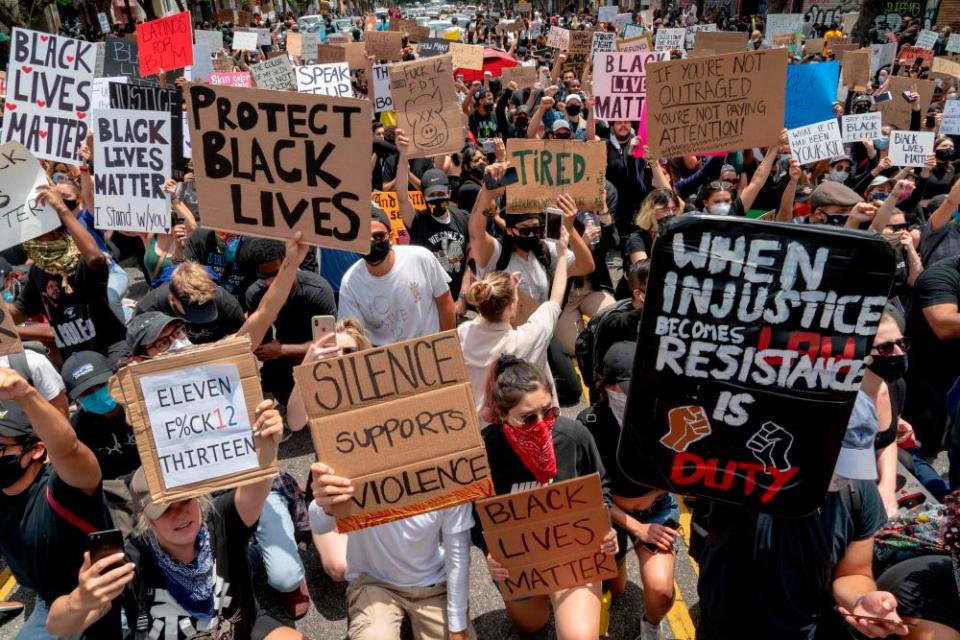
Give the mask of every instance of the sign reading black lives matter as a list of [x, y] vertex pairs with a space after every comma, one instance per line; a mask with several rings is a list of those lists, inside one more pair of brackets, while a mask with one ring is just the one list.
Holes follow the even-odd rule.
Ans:
[[[175, 141], [184, 139], [182, 102], [183, 96], [181, 89], [166, 89], [158, 87], [109, 82], [110, 109], [125, 109], [143, 111], [160, 111], [169, 113], [171, 138]], [[187, 157], [181, 144], [173, 144], [171, 150], [172, 178], [182, 180], [186, 169]]]
[[682, 216], [662, 229], [655, 244], [626, 417], [617, 457], [623, 472], [635, 482], [682, 494], [692, 494], [782, 516], [803, 516], [819, 507], [828, 486], [881, 314], [892, 284], [895, 262], [892, 246], [879, 236], [828, 228], [706, 216]]

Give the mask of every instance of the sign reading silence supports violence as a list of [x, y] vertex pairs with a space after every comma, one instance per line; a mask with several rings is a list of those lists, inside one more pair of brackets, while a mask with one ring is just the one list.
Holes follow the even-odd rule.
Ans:
[[692, 494], [782, 516], [803, 516], [818, 508], [827, 490], [884, 306], [892, 284], [896, 261], [893, 247], [880, 236], [811, 225], [793, 225], [707, 216], [682, 216], [665, 226], [654, 246], [648, 287], [625, 421], [617, 456], [621, 468], [632, 481], [682, 494]]
[[511, 138], [507, 140], [507, 158], [517, 170], [518, 182], [506, 188], [506, 205], [508, 213], [542, 212], [545, 207], [553, 206], [558, 195], [565, 193], [574, 199], [581, 210], [595, 211], [603, 208], [606, 196], [606, 143], [556, 140], [538, 140]]
[[193, 84], [187, 94], [188, 119], [198, 194], [204, 204], [204, 226], [251, 235], [286, 239], [295, 231], [302, 231], [305, 243], [366, 253], [369, 246], [371, 176], [365, 160], [355, 151], [372, 144], [370, 101], [289, 92]]
[[450, 331], [298, 367], [294, 371], [310, 422], [311, 433], [318, 457], [354, 484], [352, 499], [331, 508], [340, 532], [360, 529], [490, 496], [493, 492], [486, 452], [479, 431], [474, 401], [456, 331]]

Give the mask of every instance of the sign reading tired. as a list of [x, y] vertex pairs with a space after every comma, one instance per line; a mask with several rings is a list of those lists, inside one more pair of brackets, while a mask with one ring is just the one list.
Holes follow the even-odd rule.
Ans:
[[370, 101], [264, 90], [194, 85], [188, 90], [187, 105], [197, 189], [204, 204], [204, 225], [215, 229], [283, 239], [300, 230], [306, 243], [363, 252], [369, 251], [369, 214], [370, 174], [356, 150], [372, 144]]
[[518, 182], [506, 188], [507, 211], [511, 213], [542, 212], [546, 206], [553, 206], [557, 196], [564, 192], [574, 199], [581, 210], [594, 211], [602, 210], [605, 203], [606, 191], [605, 171], [606, 167], [606, 143], [556, 140], [535, 140], [511, 138], [507, 142], [507, 158], [517, 170]]

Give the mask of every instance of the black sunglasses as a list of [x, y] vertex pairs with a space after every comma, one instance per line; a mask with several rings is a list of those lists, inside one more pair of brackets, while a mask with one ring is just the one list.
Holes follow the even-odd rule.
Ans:
[[899, 347], [901, 351], [906, 352], [909, 350], [910, 342], [908, 338], [902, 337], [897, 340], [875, 344], [873, 345], [873, 349], [880, 355], [885, 356], [894, 355], [895, 348]]
[[556, 407], [552, 407], [541, 414], [533, 412], [522, 417], [518, 426], [522, 428], [532, 428], [539, 420], [555, 420], [559, 414], [559, 409]]
[[544, 228], [541, 224], [536, 226], [520, 227], [513, 227], [516, 231], [517, 235], [524, 237], [535, 237], [543, 235]]

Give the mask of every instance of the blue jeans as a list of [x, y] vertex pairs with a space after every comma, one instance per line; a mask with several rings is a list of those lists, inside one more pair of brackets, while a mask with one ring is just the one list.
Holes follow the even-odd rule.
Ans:
[[31, 614], [27, 619], [16, 637], [16, 640], [58, 640], [47, 632], [46, 621], [49, 614], [49, 606], [38, 596], [35, 600], [34, 608]]
[[251, 552], [254, 562], [262, 560], [270, 587], [282, 593], [288, 593], [297, 589], [305, 576], [304, 568], [299, 555], [295, 535], [295, 529], [284, 496], [272, 490], [266, 499], [255, 534], [256, 544], [251, 546]]
[[107, 294], [111, 309], [118, 318], [125, 324], [129, 321], [128, 312], [122, 307], [122, 300], [128, 289], [129, 277], [125, 270], [113, 260], [108, 267], [109, 271], [107, 286]]

